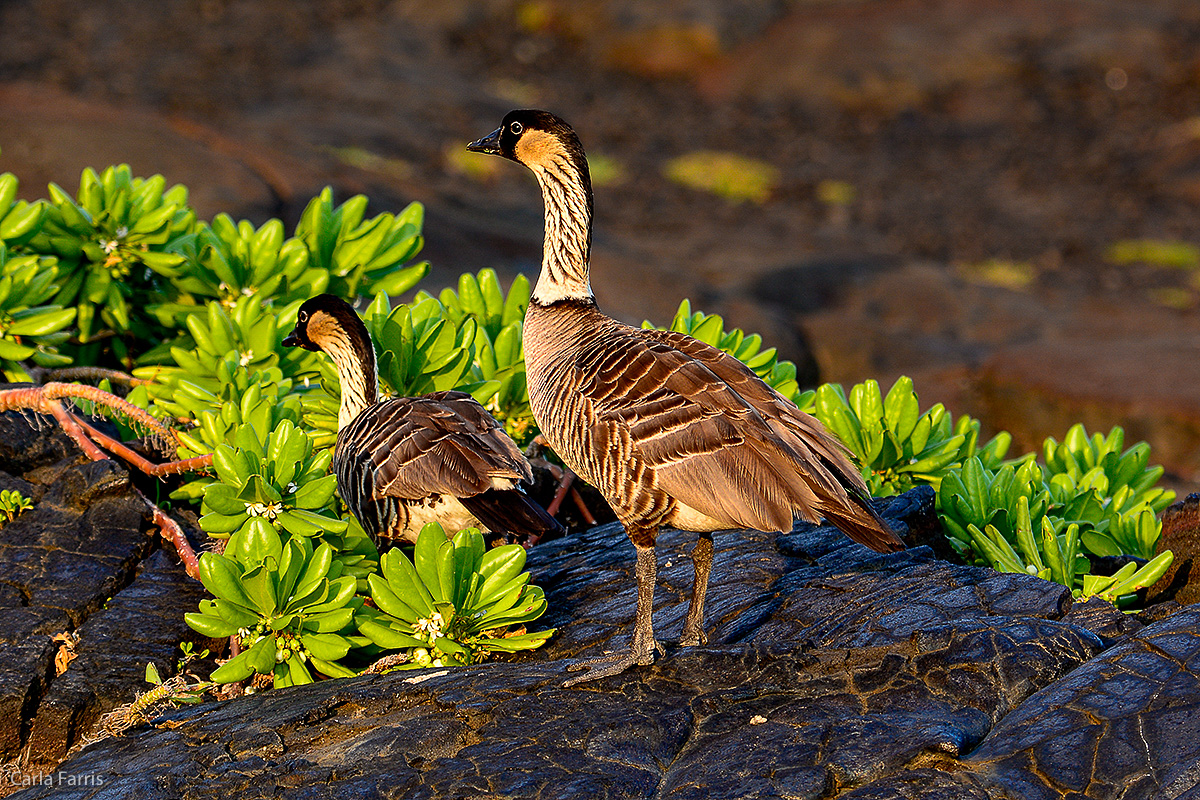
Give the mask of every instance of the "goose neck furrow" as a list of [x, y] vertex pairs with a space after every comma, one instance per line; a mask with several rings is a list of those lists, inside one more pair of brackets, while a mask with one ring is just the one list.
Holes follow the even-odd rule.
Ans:
[[368, 339], [364, 342], [352, 342], [349, 336], [343, 333], [328, 340], [323, 348], [335, 365], [341, 387], [341, 397], [338, 421], [339, 430], [343, 429], [364, 410], [378, 402], [377, 378], [373, 347]]

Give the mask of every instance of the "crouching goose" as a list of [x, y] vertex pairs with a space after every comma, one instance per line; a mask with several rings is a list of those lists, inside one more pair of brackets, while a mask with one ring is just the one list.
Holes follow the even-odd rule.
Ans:
[[496, 131], [468, 145], [468, 150], [502, 156], [530, 168], [540, 185], [545, 207], [543, 264], [525, 318], [523, 340], [531, 404], [538, 427], [562, 460], [606, 497], [636, 548], [637, 613], [630, 651], [574, 665], [589, 671], [567, 684], [619, 673], [634, 664], [648, 665], [662, 649], [653, 636], [652, 613], [656, 577], [655, 538], [662, 525], [701, 533], [692, 555], [696, 577], [680, 644], [704, 643], [703, 608], [712, 555], [711, 531], [734, 528], [789, 532], [796, 517], [815, 522], [824, 516], [852, 539], [880, 552], [900, 551], [905, 545], [870, 507], [866, 482], [822, 424], [773, 390], [736, 358], [684, 334], [635, 328], [616, 321], [599, 311], [588, 280], [593, 200], [587, 161], [578, 137], [563, 120], [542, 110], [511, 111]]
[[415, 542], [423, 525], [439, 521], [450, 535], [469, 525], [495, 533], [511, 533], [520, 541], [534, 541], [552, 531], [560, 534], [562, 527], [519, 488], [521, 482], [533, 480], [530, 465], [498, 422], [470, 394], [445, 390], [417, 397], [378, 398], [375, 351], [365, 325], [348, 302], [327, 294], [308, 299], [299, 309], [295, 328], [282, 344], [326, 353], [334, 362], [341, 386], [338, 431], [333, 462], [339, 494], [367, 533], [381, 546], [391, 541]]

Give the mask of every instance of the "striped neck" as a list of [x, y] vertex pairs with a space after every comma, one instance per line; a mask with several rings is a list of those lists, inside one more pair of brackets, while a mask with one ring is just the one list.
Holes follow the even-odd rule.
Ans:
[[[348, 330], [339, 326], [323, 337], [318, 346], [333, 360], [341, 387], [341, 398], [338, 419], [339, 431], [351, 422], [364, 410], [378, 401], [378, 383], [377, 368], [374, 350], [367, 329], [357, 317], [351, 324], [353, 330]], [[353, 322], [357, 323], [357, 328], [353, 327]]]
[[593, 199], [586, 162], [579, 166], [563, 151], [546, 160], [530, 167], [541, 187], [545, 208], [545, 224], [542, 269], [531, 297], [532, 302], [542, 305], [568, 300], [593, 300], [589, 277], [589, 265], [592, 229]]

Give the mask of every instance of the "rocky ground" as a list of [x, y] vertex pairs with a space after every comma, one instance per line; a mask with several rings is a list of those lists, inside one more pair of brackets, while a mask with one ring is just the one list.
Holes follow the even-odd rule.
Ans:
[[[1136, 619], [1102, 603], [1074, 604], [1065, 588], [1032, 577], [950, 565], [919, 544], [936, 527], [931, 490], [924, 488], [886, 503], [884, 513], [913, 547], [884, 557], [851, 543], [834, 529], [801, 525], [788, 536], [731, 531], [718, 537], [708, 607], [709, 645], [699, 648], [675, 648], [689, 590], [693, 535], [665, 532], [659, 543], [660, 580], [655, 623], [669, 650], [655, 665], [565, 689], [570, 661], [624, 645], [635, 603], [632, 549], [616, 524], [538, 546], [529, 555], [534, 581], [545, 588], [550, 610], [540, 622], [560, 631], [544, 649], [507, 662], [452, 670], [431, 669], [322, 682], [168, 713], [151, 724], [93, 744], [52, 771], [11, 771], [18, 798], [408, 797], [413, 798], [703, 798], [707, 797], [870, 798], [1194, 798], [1200, 763], [1197, 612], [1169, 602]], [[184, 587], [159, 586], [158, 597], [194, 604]]]
[[[0, 168], [16, 172], [32, 197], [51, 179], [72, 189], [83, 166], [126, 161], [188, 185], [200, 214], [290, 218], [321, 185], [368, 193], [382, 211], [416, 199], [428, 204], [427, 246], [434, 290], [468, 269], [535, 272], [540, 249], [541, 201], [529, 177], [513, 165], [463, 154], [462, 144], [494, 128], [507, 108], [534, 105], [553, 109], [577, 126], [589, 151], [608, 167], [598, 188], [594, 285], [602, 305], [627, 320], [667, 321], [682, 297], [764, 337], [801, 365], [802, 375], [846, 382], [911, 374], [925, 400], [981, 416], [989, 430], [1008, 428], [1026, 450], [1080, 419], [1096, 430], [1123, 423], [1132, 439], [1147, 438], [1180, 489], [1200, 489], [1200, 330], [1196, 260], [1117, 263], [1109, 249], [1123, 240], [1200, 243], [1200, 9], [1189, 0], [1104, 5], [1080, 0], [841, 2], [566, 2], [562, 0], [421, 3], [400, 1], [166, 0], [151, 7], [128, 0], [88, 5], [52, 0], [17, 0], [0, 7]], [[700, 150], [730, 151], [763, 160], [778, 170], [776, 186], [762, 203], [735, 203], [677, 185], [663, 175], [668, 159]]]

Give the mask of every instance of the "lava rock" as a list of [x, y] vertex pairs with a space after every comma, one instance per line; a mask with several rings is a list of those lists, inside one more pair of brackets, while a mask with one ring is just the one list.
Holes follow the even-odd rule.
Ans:
[[[718, 533], [710, 595], [709, 646], [673, 647], [690, 591], [689, 550], [696, 535], [667, 530], [659, 538], [660, 581], [655, 620], [668, 652], [653, 665], [564, 689], [572, 659], [625, 645], [634, 611], [633, 549], [618, 526], [608, 525], [532, 549], [528, 565], [550, 604], [543, 623], [560, 629], [542, 650], [471, 668], [415, 670], [318, 683], [170, 712], [152, 724], [86, 748], [59, 768], [62, 774], [93, 777], [100, 784], [69, 795], [82, 798], [348, 797], [705, 798], [709, 797], [1004, 798], [1018, 785], [1035, 797], [1066, 797], [1066, 787], [1135, 785], [1166, 792], [1197, 768], [1197, 614], [1183, 609], [1147, 627], [1115, 625], [1111, 613], [1073, 607], [1065, 588], [1033, 577], [945, 564], [923, 547], [882, 557], [848, 541], [835, 529], [802, 524], [785, 537], [742, 531]], [[927, 525], [933, 498], [923, 489], [883, 509], [899, 531]], [[33, 786], [14, 798], [57, 797], [47, 786]]]
[[183, 621], [183, 613], [195, 609], [204, 589], [186, 576], [174, 557], [159, 550], [146, 522], [146, 505], [132, 485], [127, 469], [113, 461], [88, 461], [48, 417], [10, 412], [0, 415], [0, 486], [19, 489], [36, 504], [0, 529], [0, 759], [14, 759], [19, 753], [30, 768], [52, 768], [89, 732], [100, 715], [148, 688], [144, 681], [146, 663], [153, 660], [165, 676], [173, 673], [179, 641], [196, 638]]

